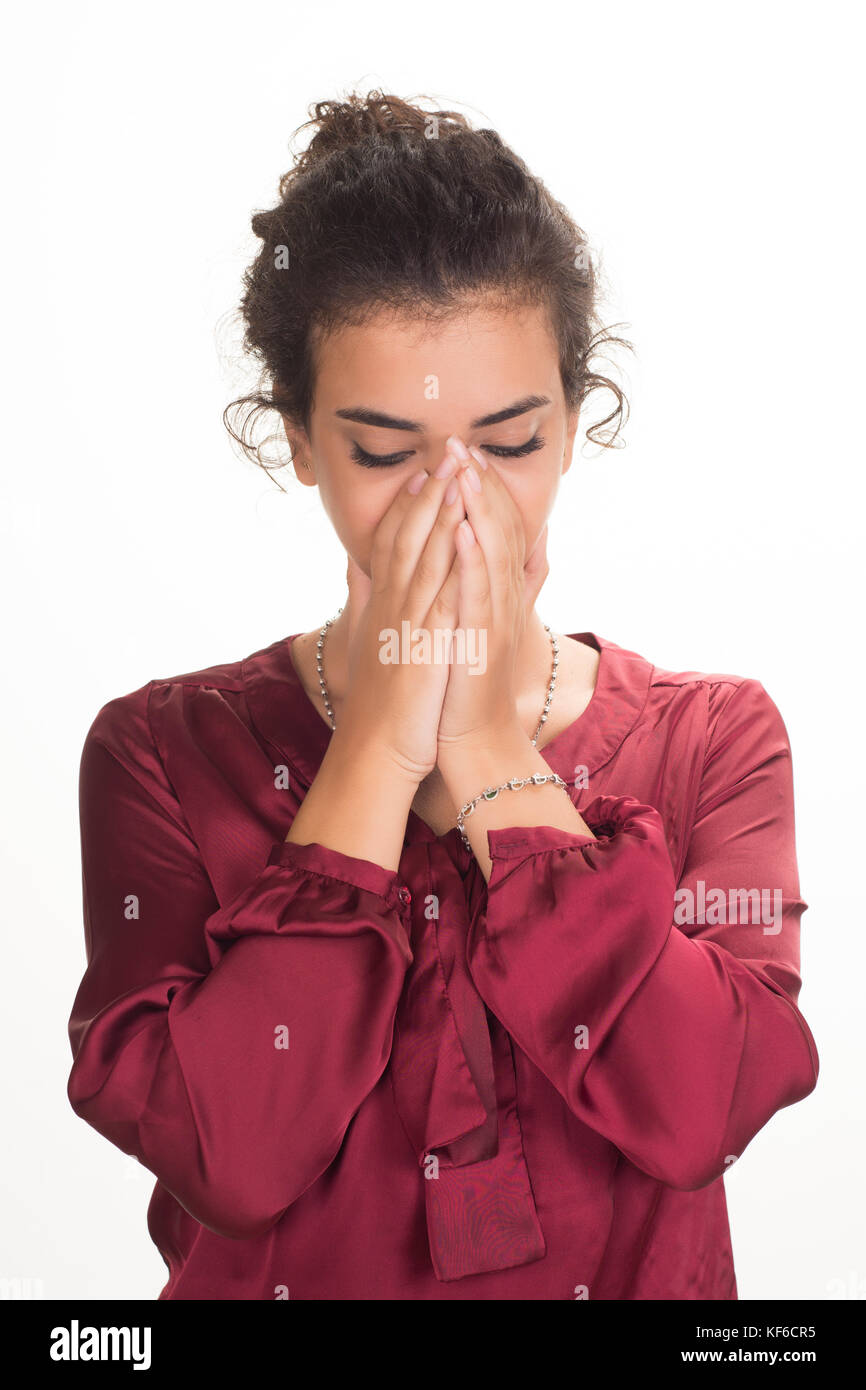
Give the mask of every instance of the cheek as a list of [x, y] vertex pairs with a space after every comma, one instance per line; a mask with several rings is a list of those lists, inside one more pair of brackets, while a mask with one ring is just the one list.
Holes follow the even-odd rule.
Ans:
[[368, 482], [360, 469], [350, 470], [344, 466], [320, 473], [318, 481], [321, 503], [335, 529], [342, 538], [349, 534], [356, 538], [376, 526], [387, 504], [375, 487], [364, 485]]
[[535, 470], [519, 471], [515, 469], [506, 470], [499, 467], [498, 475], [522, 519], [528, 540], [535, 539], [549, 514], [556, 494], [557, 476], [547, 471]]
[[344, 548], [368, 574], [374, 534], [397, 494], [400, 486], [393, 478], [376, 479], [345, 473], [340, 475], [332, 474], [320, 481], [320, 500], [334, 530]]

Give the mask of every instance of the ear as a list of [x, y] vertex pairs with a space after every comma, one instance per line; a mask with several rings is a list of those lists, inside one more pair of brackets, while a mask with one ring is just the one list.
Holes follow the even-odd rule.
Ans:
[[312, 466], [311, 449], [309, 440], [306, 432], [286, 415], [281, 415], [284, 431], [291, 451], [292, 463], [298, 481], [307, 486], [316, 486], [316, 481]]
[[567, 431], [563, 454], [563, 465], [561, 470], [562, 476], [568, 471], [572, 463], [573, 447], [579, 419], [580, 410], [569, 411], [567, 418]]

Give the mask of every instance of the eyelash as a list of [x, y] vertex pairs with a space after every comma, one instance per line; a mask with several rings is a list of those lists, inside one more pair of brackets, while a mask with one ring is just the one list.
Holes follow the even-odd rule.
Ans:
[[[412, 450], [383, 456], [368, 453], [353, 441], [351, 456], [354, 461], [365, 467], [378, 467], [395, 466], [411, 457]], [[485, 452], [490, 453], [495, 457], [511, 459], [526, 456], [544, 447], [546, 441], [539, 435], [535, 435], [524, 444], [513, 448], [502, 446], [482, 446]]]

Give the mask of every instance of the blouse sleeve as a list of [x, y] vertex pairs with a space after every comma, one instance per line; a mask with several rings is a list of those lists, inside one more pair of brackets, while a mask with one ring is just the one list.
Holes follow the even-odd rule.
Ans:
[[81, 757], [79, 795], [87, 966], [68, 1023], [73, 1059], [67, 1093], [75, 1113], [153, 1172], [192, 1217], [220, 1235], [243, 1240], [265, 1232], [333, 1161], [351, 1118], [384, 1071], [391, 1051], [395, 1011], [410, 959], [406, 912], [396, 872], [317, 844], [274, 843], [250, 884], [220, 908], [149, 731], [146, 688], [103, 706], [88, 733]]
[[795, 851], [792, 765], [788, 737], [780, 714], [759, 681], [745, 680], [728, 695], [708, 738], [695, 818], [681, 876], [676, 883], [660, 814], [630, 797], [599, 796], [581, 813], [598, 840], [545, 826], [489, 829], [491, 875], [472, 922], [468, 946], [471, 975], [490, 1009], [560, 1093], [578, 1118], [608, 1139], [637, 1167], [673, 1188], [695, 1190], [717, 1179], [777, 1110], [806, 1097], [816, 1085], [819, 1063], [814, 1039], [799, 1009], [799, 922], [802, 911]]

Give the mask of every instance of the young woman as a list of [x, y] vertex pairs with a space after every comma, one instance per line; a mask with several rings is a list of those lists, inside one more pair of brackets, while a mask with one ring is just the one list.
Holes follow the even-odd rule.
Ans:
[[161, 1299], [736, 1299], [723, 1175], [773, 1114], [811, 1093], [819, 1073], [815, 1042], [798, 1008], [800, 913], [790, 747], [781, 715], [757, 679], [664, 669], [595, 633], [552, 634], [534, 609], [547, 572], [545, 531], [588, 391], [609, 383], [588, 368], [599, 338], [594, 274], [582, 232], [494, 132], [375, 93], [317, 106], [313, 141], [281, 184], [279, 206], [252, 219], [263, 246], [245, 278], [246, 343], [261, 359], [271, 388], [237, 403], [247, 425], [265, 408], [280, 412], [298, 480], [316, 488], [348, 556], [348, 596], [335, 621], [279, 640], [242, 660], [151, 682], [101, 708], [83, 746], [80, 788], [87, 968], [72, 1010], [69, 1098], [76, 1113], [156, 1175], [148, 1226], [169, 1270]]

